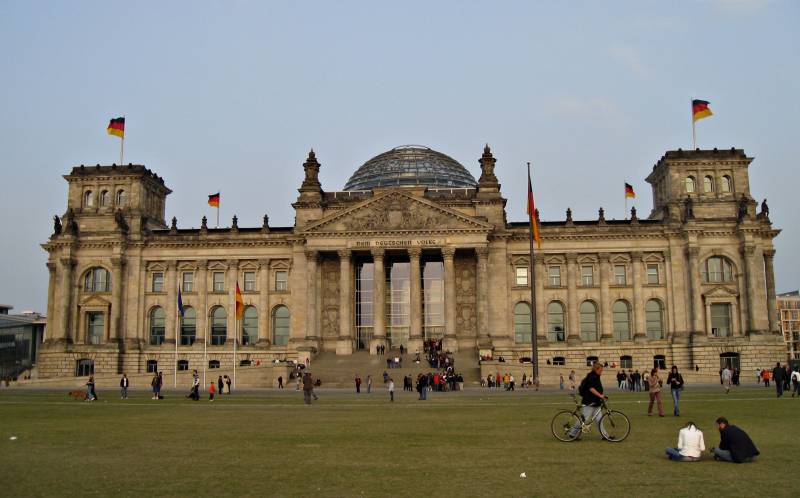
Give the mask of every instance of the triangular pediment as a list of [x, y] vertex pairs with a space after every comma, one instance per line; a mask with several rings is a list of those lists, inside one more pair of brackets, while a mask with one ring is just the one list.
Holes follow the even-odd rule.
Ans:
[[91, 295], [81, 300], [80, 305], [82, 307], [98, 307], [102, 308], [105, 307], [109, 307], [111, 303], [107, 300], [97, 295]]
[[426, 199], [416, 197], [401, 191], [390, 191], [367, 200], [347, 209], [338, 212], [308, 225], [301, 231], [306, 234], [348, 232], [389, 232], [434, 231], [440, 232], [455, 231], [487, 232], [493, 229], [493, 225], [481, 220], [470, 217]]
[[738, 293], [735, 289], [723, 286], [716, 286], [702, 293], [704, 298], [717, 298], [734, 297], [738, 295]]

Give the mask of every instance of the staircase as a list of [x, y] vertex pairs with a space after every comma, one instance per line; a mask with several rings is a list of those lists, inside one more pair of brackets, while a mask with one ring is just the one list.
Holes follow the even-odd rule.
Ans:
[[[429, 366], [423, 357], [419, 364], [415, 363], [413, 354], [406, 354], [402, 356], [402, 368], [387, 368], [386, 360], [400, 356], [398, 351], [387, 351], [386, 355], [371, 355], [365, 351], [359, 351], [349, 355], [339, 355], [329, 352], [321, 353], [313, 359], [309, 369], [314, 377], [320, 379], [323, 387], [344, 388], [355, 388], [354, 380], [357, 374], [362, 378], [362, 388], [366, 389], [367, 375], [371, 376], [374, 388], [383, 387], [383, 371], [387, 372], [394, 381], [397, 389], [402, 389], [402, 378], [410, 374], [414, 380], [420, 374], [438, 371]], [[463, 376], [465, 386], [472, 387], [480, 384], [480, 372], [474, 352], [454, 353], [455, 371]]]

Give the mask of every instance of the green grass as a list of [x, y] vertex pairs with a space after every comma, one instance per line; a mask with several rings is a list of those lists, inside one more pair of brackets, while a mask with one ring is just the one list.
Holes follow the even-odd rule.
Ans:
[[[164, 401], [150, 401], [148, 393], [137, 392], [124, 402], [113, 392], [100, 392], [100, 402], [90, 403], [69, 400], [64, 393], [0, 390], [0, 467], [4, 476], [0, 496], [438, 496], [797, 496], [800, 492], [792, 467], [798, 448], [800, 399], [775, 399], [774, 389], [740, 388], [725, 396], [720, 389], [696, 388], [684, 391], [681, 418], [671, 417], [671, 400], [665, 399], [666, 418], [646, 417], [646, 394], [610, 391], [612, 407], [629, 414], [633, 431], [625, 443], [602, 442], [596, 429], [574, 444], [557, 442], [549, 432], [550, 419], [558, 409], [571, 407], [566, 394], [555, 392], [488, 393], [484, 391], [432, 394], [427, 402], [416, 401], [416, 393], [398, 393], [398, 400], [392, 405], [381, 388], [370, 395], [320, 391], [321, 400], [309, 407], [302, 404], [302, 395], [293, 391], [242, 393], [213, 402], [193, 402], [169, 393]], [[708, 449], [719, 442], [713, 419], [722, 414], [751, 434], [762, 454], [756, 463], [740, 465], [715, 462], [707, 457], [699, 463], [673, 463], [666, 459], [663, 448], [676, 444], [678, 428], [691, 418], [704, 431]]]

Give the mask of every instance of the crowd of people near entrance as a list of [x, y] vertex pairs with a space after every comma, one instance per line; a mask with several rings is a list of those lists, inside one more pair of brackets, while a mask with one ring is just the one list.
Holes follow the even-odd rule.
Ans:
[[[491, 391], [496, 390], [515, 391], [517, 384], [517, 380], [512, 373], [506, 372], [502, 375], [498, 371], [494, 374], [487, 374], [487, 378], [481, 378], [481, 387], [486, 387]], [[539, 386], [539, 381], [532, 376], [528, 376], [527, 373], [523, 373], [519, 387], [526, 388], [535, 388], [538, 392]]]

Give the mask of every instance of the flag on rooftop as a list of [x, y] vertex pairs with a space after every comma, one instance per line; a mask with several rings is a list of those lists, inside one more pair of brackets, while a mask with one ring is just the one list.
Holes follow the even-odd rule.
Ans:
[[122, 138], [124, 137], [125, 119], [124, 117], [120, 117], [111, 119], [107, 128], [108, 135], [113, 135]]

